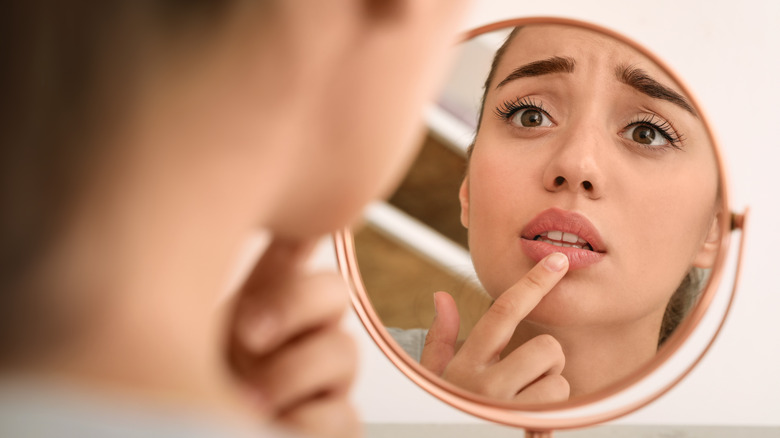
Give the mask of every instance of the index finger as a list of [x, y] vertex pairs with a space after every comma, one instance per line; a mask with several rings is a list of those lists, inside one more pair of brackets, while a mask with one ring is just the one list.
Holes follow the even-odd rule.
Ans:
[[[248, 346], [255, 354], [287, 339], [282, 335], [272, 336], [272, 329], [278, 330], [282, 327], [289, 329], [310, 323], [309, 319], [330, 319], [321, 316], [340, 315], [338, 302], [333, 304], [332, 294], [312, 294], [309, 299], [303, 301], [301, 296], [307, 289], [318, 290], [329, 285], [323, 285], [321, 276], [300, 276], [299, 272], [314, 246], [315, 241], [295, 240], [275, 237], [255, 264], [252, 271], [230, 303], [228, 321], [231, 326], [231, 344], [236, 342], [244, 348], [230, 347], [234, 350], [243, 350]], [[313, 303], [319, 307], [313, 312], [294, 314], [293, 322], [289, 321], [290, 309], [294, 303], [299, 309]]]
[[515, 284], [499, 296], [477, 323], [461, 348], [464, 353], [470, 355], [482, 363], [487, 363], [499, 355], [509, 342], [517, 326], [538, 304], [541, 300], [563, 277], [568, 269], [568, 259], [563, 253], [553, 253], [543, 259]]
[[314, 246], [315, 242], [274, 237], [268, 246], [255, 263], [251, 271], [239, 289], [225, 304], [225, 309], [229, 313], [228, 317], [234, 330], [240, 332], [254, 330], [250, 327], [256, 325], [258, 312], [270, 302], [277, 300], [279, 295], [285, 291], [303, 265]]
[[275, 236], [269, 245], [257, 261], [250, 274], [239, 292], [241, 295], [265, 289], [271, 289], [279, 283], [288, 280], [292, 274], [297, 272], [312, 252], [317, 242], [316, 240], [294, 240]]

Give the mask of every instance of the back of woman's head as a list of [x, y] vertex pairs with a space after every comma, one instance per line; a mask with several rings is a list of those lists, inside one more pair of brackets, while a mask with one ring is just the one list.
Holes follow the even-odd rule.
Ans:
[[193, 23], [215, 23], [229, 2], [203, 1], [60, 1], [31, 0], [7, 4], [0, 16], [0, 52], [4, 61], [0, 76], [0, 187], [0, 349], [0, 356], [11, 357], [16, 347], [28, 344], [36, 329], [47, 332], [40, 324], [46, 320], [47, 286], [39, 271], [43, 259], [56, 240], [101, 157], [109, 152], [102, 141], [121, 114], [126, 98], [131, 95], [149, 48], [163, 41], [172, 41]]

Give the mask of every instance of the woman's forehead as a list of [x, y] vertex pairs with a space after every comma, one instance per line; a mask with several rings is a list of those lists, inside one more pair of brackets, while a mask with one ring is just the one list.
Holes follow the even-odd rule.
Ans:
[[618, 79], [613, 73], [619, 68], [628, 66], [641, 69], [666, 85], [679, 91], [679, 87], [660, 66], [626, 43], [592, 30], [568, 25], [551, 24], [547, 25], [529, 25], [519, 28], [512, 36], [499, 63], [493, 82], [494, 87], [515, 69], [526, 64], [555, 57], [570, 59], [574, 64], [574, 70], [598, 68]]

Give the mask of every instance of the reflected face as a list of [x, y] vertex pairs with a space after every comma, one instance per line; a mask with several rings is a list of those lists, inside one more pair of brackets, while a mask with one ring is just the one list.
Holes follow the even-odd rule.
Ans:
[[717, 167], [711, 144], [703, 123], [675, 83], [659, 66], [623, 43], [587, 30], [557, 25], [532, 25], [517, 31], [495, 69], [485, 97], [484, 109], [467, 174], [461, 189], [462, 222], [469, 230], [469, 244], [476, 271], [487, 292], [495, 298], [524, 276], [539, 259], [556, 250], [568, 254], [572, 269], [529, 315], [527, 321], [546, 327], [630, 323], [641, 320], [659, 324], [671, 296], [692, 267], [710, 268], [717, 251], [716, 203], [718, 191]]

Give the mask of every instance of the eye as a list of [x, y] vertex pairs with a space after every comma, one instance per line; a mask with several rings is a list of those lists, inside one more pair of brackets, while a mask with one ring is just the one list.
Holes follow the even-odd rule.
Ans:
[[650, 146], [662, 146], [668, 144], [669, 142], [665, 136], [656, 128], [652, 126], [644, 124], [639, 124], [630, 127], [624, 132], [623, 137], [643, 145]]
[[646, 115], [628, 124], [627, 127], [619, 134], [624, 138], [644, 147], [662, 149], [666, 147], [671, 147], [677, 149], [681, 149], [683, 136], [672, 126], [670, 122], [655, 115]]
[[527, 108], [516, 111], [511, 118], [511, 123], [517, 126], [532, 128], [537, 127], [546, 127], [553, 126], [553, 123], [545, 113], [539, 109], [535, 108]]
[[505, 101], [498, 107], [494, 111], [496, 116], [500, 119], [518, 128], [526, 128], [549, 127], [555, 126], [549, 114], [542, 105], [542, 102], [528, 96]]

